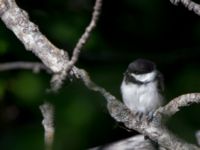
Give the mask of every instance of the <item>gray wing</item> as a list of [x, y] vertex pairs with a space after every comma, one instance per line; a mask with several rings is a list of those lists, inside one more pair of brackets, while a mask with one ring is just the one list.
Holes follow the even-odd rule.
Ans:
[[162, 72], [161, 74], [158, 70], [157, 76], [158, 84], [158, 88], [160, 92], [164, 92], [164, 78], [162, 74]]

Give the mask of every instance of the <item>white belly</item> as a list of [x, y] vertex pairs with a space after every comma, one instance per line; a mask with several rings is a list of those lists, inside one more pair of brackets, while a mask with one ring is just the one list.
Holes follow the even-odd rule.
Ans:
[[123, 81], [121, 85], [121, 87], [122, 97], [125, 104], [129, 109], [135, 112], [140, 112], [147, 113], [151, 111], [153, 111], [160, 106], [161, 106], [163, 99], [157, 89], [157, 83], [155, 82], [150, 83], [143, 85], [139, 85], [131, 83], [127, 84]]

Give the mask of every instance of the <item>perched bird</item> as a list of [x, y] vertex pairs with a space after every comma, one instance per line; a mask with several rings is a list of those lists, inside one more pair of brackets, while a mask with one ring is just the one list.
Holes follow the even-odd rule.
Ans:
[[162, 92], [164, 89], [163, 79], [162, 75], [156, 68], [156, 66], [152, 61], [144, 59], [137, 59], [129, 64], [124, 76], [121, 86], [121, 90], [122, 98], [124, 103], [131, 111], [136, 113], [136, 114], [140, 119], [144, 116], [146, 116], [148, 120], [151, 120], [153, 116], [154, 111], [160, 106], [163, 104], [163, 100]]

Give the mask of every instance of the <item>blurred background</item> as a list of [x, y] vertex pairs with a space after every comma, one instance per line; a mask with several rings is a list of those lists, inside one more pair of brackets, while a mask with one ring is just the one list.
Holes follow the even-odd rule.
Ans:
[[[177, 6], [172, 5], [169, 1], [155, 0], [125, 0], [121, 1], [109, 0], [105, 0], [103, 3], [102, 13], [96, 29], [83, 49], [77, 66], [85, 69], [89, 72], [91, 77], [96, 83], [105, 88], [113, 94], [119, 99], [121, 99], [120, 91], [119, 89], [124, 72], [128, 64], [136, 58], [145, 58], [154, 61], [157, 65], [159, 70], [164, 74], [165, 80], [165, 93], [166, 101], [185, 93], [200, 91], [200, 16], [198, 16], [181, 5]], [[91, 91], [86, 88], [81, 81], [75, 80], [71, 82], [67, 80], [59, 93], [55, 94], [45, 92], [49, 87], [49, 83], [51, 76], [45, 72], [35, 74], [31, 71], [20, 70], [0, 72], [0, 150], [43, 150], [43, 128], [41, 125], [42, 117], [38, 107], [45, 101], [49, 101], [55, 105], [55, 129], [56, 127], [54, 146], [54, 150], [80, 150], [99, 145], [102, 145], [131, 136], [138, 133], [128, 132], [112, 119], [107, 111], [105, 100], [100, 94]], [[60, 48], [67, 50], [70, 54], [79, 38], [90, 21], [94, 0], [17, 0], [18, 5], [29, 13], [31, 20], [38, 25], [42, 33], [46, 35], [50, 41]], [[189, 142], [196, 143], [194, 135], [196, 130], [200, 129], [200, 118], [199, 120], [200, 109], [200, 105], [193, 105], [190, 107], [184, 108], [166, 123], [169, 129], [182, 138]], [[2, 22], [0, 22], [0, 62], [29, 61], [41, 61], [25, 49], [12, 32], [8, 30]]]

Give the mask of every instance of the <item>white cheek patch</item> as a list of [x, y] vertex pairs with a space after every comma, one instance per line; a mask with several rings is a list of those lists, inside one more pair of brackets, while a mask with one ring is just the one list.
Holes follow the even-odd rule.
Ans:
[[156, 73], [156, 71], [152, 71], [152, 72], [144, 74], [140, 74], [139, 76], [139, 74], [137, 75], [133, 73], [131, 73], [131, 76], [135, 78], [137, 80], [143, 82], [149, 82], [155, 79]]

